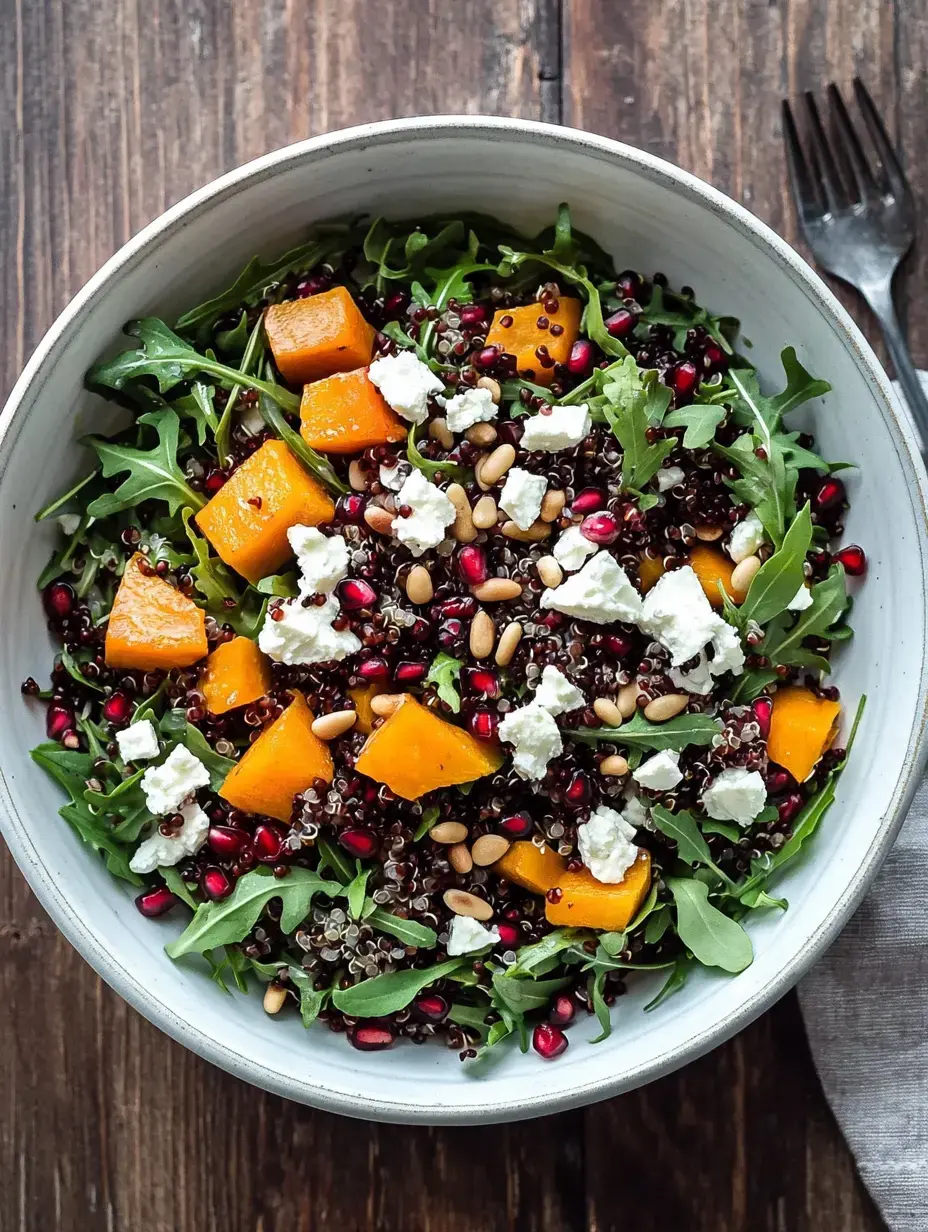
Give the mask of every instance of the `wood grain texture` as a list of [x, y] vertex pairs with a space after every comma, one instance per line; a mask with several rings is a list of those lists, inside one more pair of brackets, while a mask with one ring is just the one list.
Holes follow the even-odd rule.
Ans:
[[[794, 239], [782, 168], [777, 102], [782, 94], [861, 72], [901, 138], [920, 199], [928, 190], [919, 158], [928, 106], [923, 93], [928, 23], [919, 0], [591, 0], [376, 0], [261, 0], [235, 5], [218, 0], [0, 0], [0, 282], [6, 307], [0, 375], [4, 394], [53, 316], [108, 255], [161, 209], [222, 171], [287, 142], [341, 125], [420, 112], [495, 112], [570, 122], [641, 145], [710, 179]], [[378, 1228], [379, 1232], [613, 1232], [633, 1226], [641, 1232], [873, 1232], [880, 1227], [818, 1088], [793, 997], [727, 1045], [678, 1074], [619, 1099], [540, 1122], [473, 1129], [407, 1129], [354, 1123], [267, 1096], [212, 1068], [160, 1034], [103, 986], [51, 926], [4, 853], [0, 877], [0, 1229], [75, 1232], [345, 1232]], [[928, 313], [913, 303], [909, 312], [917, 359], [928, 360]], [[903, 289], [923, 283], [923, 258], [915, 259]]]

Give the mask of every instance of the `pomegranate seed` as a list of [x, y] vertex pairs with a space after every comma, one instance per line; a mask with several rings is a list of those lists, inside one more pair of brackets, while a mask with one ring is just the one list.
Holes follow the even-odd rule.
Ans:
[[802, 808], [804, 804], [804, 797], [798, 792], [794, 792], [787, 796], [778, 806], [779, 822], [785, 824], [793, 820]]
[[615, 656], [620, 659], [630, 654], [633, 645], [630, 638], [617, 634], [611, 634], [604, 637], [603, 645], [607, 649]]
[[637, 319], [636, 314], [627, 308], [623, 307], [604, 320], [606, 330], [612, 337], [619, 338], [625, 337], [634, 329]]
[[612, 544], [620, 534], [618, 524], [614, 516], [607, 512], [599, 512], [586, 517], [580, 525], [580, 532], [588, 541], [602, 545]]
[[584, 379], [591, 375], [595, 364], [596, 355], [593, 344], [587, 339], [579, 339], [573, 345], [569, 354], [567, 364], [568, 371], [573, 376]]
[[486, 555], [482, 548], [473, 546], [466, 546], [459, 550], [457, 561], [458, 571], [463, 581], [470, 586], [478, 585], [487, 580], [488, 570]]
[[585, 516], [602, 509], [605, 503], [604, 494], [598, 489], [590, 487], [584, 489], [574, 497], [571, 507], [571, 513], [576, 515]]
[[463, 623], [457, 619], [449, 619], [442, 622], [439, 628], [437, 636], [438, 643], [441, 648], [447, 650], [454, 649], [459, 643], [463, 634]]
[[486, 310], [481, 304], [469, 304], [461, 307], [458, 314], [462, 326], [467, 326], [482, 325], [486, 320]]
[[413, 1008], [419, 1016], [430, 1022], [438, 1022], [443, 1020], [449, 1012], [450, 1007], [448, 1002], [442, 997], [436, 994], [428, 994], [418, 998], [414, 1003]]
[[103, 717], [109, 723], [119, 725], [127, 723], [131, 716], [134, 706], [130, 698], [124, 693], [120, 691], [115, 691], [105, 701], [102, 708]]
[[796, 785], [792, 775], [784, 769], [770, 764], [764, 777], [765, 784], [769, 795], [779, 795], [786, 791], [794, 789]]
[[846, 502], [846, 491], [843, 482], [839, 479], [831, 477], [824, 481], [813, 499], [813, 506], [817, 512], [824, 512], [840, 508]]
[[443, 601], [437, 607], [436, 615], [441, 617], [466, 618], [472, 617], [477, 612], [477, 601], [471, 596], [456, 596]]
[[677, 402], [690, 397], [695, 389], [698, 382], [698, 372], [694, 364], [689, 361], [683, 361], [672, 368], [667, 377], [667, 382], [675, 392]]
[[413, 639], [422, 642], [427, 641], [431, 635], [431, 626], [428, 621], [420, 617], [415, 620], [412, 626], [408, 626], [407, 630]]
[[274, 828], [266, 824], [261, 824], [255, 830], [252, 842], [252, 849], [255, 856], [260, 862], [275, 863], [281, 854], [283, 844], [280, 835]]
[[49, 739], [59, 739], [66, 733], [72, 729], [75, 722], [74, 712], [68, 707], [56, 704], [51, 704], [46, 711], [46, 731]]
[[551, 1024], [559, 1026], [567, 1025], [574, 1019], [576, 1011], [576, 1005], [573, 999], [565, 993], [561, 993], [553, 998], [548, 1017]]
[[223, 899], [232, 891], [233, 883], [224, 871], [214, 866], [206, 869], [202, 876], [201, 883], [203, 891], [210, 899], [215, 900]]
[[618, 295], [624, 299], [637, 299], [640, 293], [642, 285], [641, 279], [637, 272], [630, 270], [625, 270], [619, 276], [616, 282], [616, 290]]
[[142, 893], [135, 899], [135, 905], [141, 914], [149, 918], [155, 918], [171, 910], [179, 900], [166, 886], [160, 886]]
[[384, 1050], [392, 1045], [394, 1038], [392, 1033], [388, 1028], [368, 1025], [362, 1026], [358, 1025], [348, 1032], [349, 1041], [356, 1049], [364, 1051]]
[[468, 721], [468, 729], [475, 738], [486, 741], [494, 740], [498, 735], [499, 719], [496, 713], [483, 709], [477, 709], [470, 717]]
[[703, 354], [704, 365], [707, 371], [727, 367], [727, 357], [721, 348], [715, 343], [711, 341], [706, 344]]
[[424, 679], [428, 672], [428, 664], [411, 661], [403, 661], [396, 667], [394, 674], [394, 680], [398, 683], [411, 684], [419, 682]]
[[480, 693], [490, 699], [494, 699], [500, 697], [500, 683], [496, 674], [486, 669], [476, 668], [466, 669], [465, 680], [467, 686], [471, 691]]
[[494, 366], [498, 361], [502, 352], [498, 346], [491, 346], [485, 348], [478, 353], [474, 360], [475, 367], [488, 369]]
[[308, 275], [297, 284], [297, 296], [301, 298], [309, 297], [319, 293], [327, 288], [330, 280], [324, 275], [320, 274]]
[[233, 858], [238, 855], [245, 845], [248, 837], [244, 831], [224, 825], [214, 825], [208, 830], [207, 841], [209, 846], [216, 855], [222, 858]]
[[842, 564], [848, 575], [855, 576], [862, 576], [866, 574], [867, 568], [867, 559], [863, 549], [857, 545], [849, 545], [835, 553], [834, 559]]
[[592, 791], [590, 781], [586, 774], [579, 772], [571, 779], [565, 794], [567, 803], [573, 808], [582, 808], [589, 804], [592, 797]]
[[336, 505], [336, 521], [343, 523], [358, 523], [362, 520], [365, 507], [365, 500], [354, 493], [341, 496]]
[[500, 831], [508, 838], [515, 840], [527, 838], [532, 832], [534, 828], [533, 820], [528, 813], [520, 812], [510, 815], [502, 820], [499, 827]]
[[384, 304], [384, 311], [386, 315], [395, 316], [404, 312], [408, 307], [410, 300], [409, 294], [404, 290], [398, 290], [386, 297]]
[[387, 661], [382, 658], [371, 658], [359, 664], [356, 669], [358, 675], [367, 681], [379, 681], [388, 679], [390, 675], [390, 669]]
[[339, 845], [350, 854], [360, 859], [372, 858], [378, 849], [378, 840], [376, 835], [370, 830], [358, 827], [341, 830], [338, 836]]
[[75, 595], [71, 586], [61, 582], [55, 582], [47, 586], [43, 594], [43, 602], [48, 616], [62, 619], [68, 617], [74, 608], [75, 600]]
[[215, 469], [211, 469], [207, 474], [204, 480], [204, 490], [210, 496], [216, 494], [223, 487], [227, 480], [226, 476], [221, 470]]
[[545, 1059], [553, 1059], [565, 1052], [569, 1042], [563, 1031], [557, 1026], [550, 1023], [539, 1023], [533, 1030], [533, 1048]]
[[500, 922], [496, 924], [497, 931], [499, 932], [502, 944], [509, 948], [517, 947], [520, 937], [519, 931], [515, 924], [505, 922]]
[[367, 582], [357, 579], [347, 579], [338, 584], [337, 591], [342, 608], [349, 610], [364, 608], [371, 608], [377, 601], [378, 597], [377, 593]]
[[752, 709], [754, 717], [760, 728], [760, 735], [766, 740], [769, 734], [770, 725], [773, 707], [773, 701], [768, 697], [759, 697], [752, 704]]

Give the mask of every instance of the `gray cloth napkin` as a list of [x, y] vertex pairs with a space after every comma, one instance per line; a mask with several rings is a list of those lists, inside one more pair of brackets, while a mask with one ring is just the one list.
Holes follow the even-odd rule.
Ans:
[[[869, 895], [833, 947], [800, 984], [799, 997], [813, 1056], [827, 1097], [855, 1157], [859, 1172], [892, 1232], [924, 1232], [928, 1227], [928, 926], [928, 778], [920, 786], [895, 845]], [[922, 383], [928, 391], [928, 373], [921, 372]]]

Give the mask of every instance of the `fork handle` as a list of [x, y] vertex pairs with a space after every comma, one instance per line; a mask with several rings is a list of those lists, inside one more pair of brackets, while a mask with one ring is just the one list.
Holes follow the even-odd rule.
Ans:
[[862, 293], [879, 322], [900, 383], [919, 434], [923, 457], [928, 463], [928, 400], [913, 362], [896, 312], [892, 294], [892, 280], [891, 278], [861, 288]]

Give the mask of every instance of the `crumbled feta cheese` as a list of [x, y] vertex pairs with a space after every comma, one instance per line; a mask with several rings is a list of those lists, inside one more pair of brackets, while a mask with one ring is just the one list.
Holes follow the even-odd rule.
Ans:
[[301, 574], [299, 589], [302, 597], [318, 593], [330, 593], [347, 574], [349, 561], [348, 545], [340, 535], [325, 536], [316, 528], [296, 524], [287, 531], [287, 538], [297, 558], [297, 564]]
[[582, 692], [571, 683], [561, 670], [552, 665], [546, 665], [542, 673], [541, 680], [534, 694], [534, 702], [543, 707], [551, 714], [556, 716], [585, 706], [585, 698]]
[[454, 916], [450, 924], [447, 952], [450, 957], [454, 957], [477, 952], [499, 943], [501, 939], [499, 931], [494, 927], [488, 928], [473, 918], [464, 916]]
[[618, 621], [634, 622], [640, 617], [642, 606], [641, 597], [632, 585], [625, 572], [608, 553], [603, 552], [594, 557], [578, 572], [564, 581], [555, 589], [547, 589], [542, 593], [541, 606], [559, 611], [576, 618], [602, 624]]
[[379, 481], [386, 488], [392, 491], [399, 491], [410, 472], [410, 467], [408, 463], [400, 461], [390, 468], [383, 465], [379, 466]]
[[706, 695], [713, 689], [716, 678], [728, 672], [739, 675], [744, 671], [745, 656], [737, 631], [719, 617], [718, 624], [710, 640], [713, 656], [711, 660], [704, 650], [699, 652], [699, 663], [687, 673], [672, 667], [667, 673], [674, 684], [688, 692], [699, 695]]
[[268, 612], [258, 638], [259, 648], [274, 660], [291, 666], [342, 660], [362, 648], [359, 639], [349, 630], [334, 630], [333, 622], [341, 612], [336, 597], [329, 595], [323, 605], [311, 604], [305, 607], [300, 599], [286, 601], [277, 610], [283, 613], [281, 619], [275, 619], [272, 610]]
[[632, 841], [635, 835], [635, 828], [626, 821], [621, 814], [601, 804], [593, 813], [589, 821], [577, 827], [577, 835], [580, 857], [594, 878], [601, 882], [613, 884], [621, 882], [638, 857], [639, 850]]
[[397, 506], [408, 506], [413, 512], [407, 517], [396, 516], [393, 521], [392, 530], [397, 539], [408, 547], [413, 556], [417, 557], [442, 542], [445, 537], [445, 530], [454, 520], [456, 515], [454, 506], [445, 493], [429, 481], [421, 471], [414, 469], [404, 482], [396, 499]]
[[581, 443], [592, 431], [592, 421], [586, 404], [550, 407], [550, 413], [540, 413], [526, 420], [521, 445], [523, 449], [534, 452], [540, 451], [555, 452], [572, 448]]
[[696, 656], [710, 640], [717, 629], [720, 619], [713, 611], [697, 576], [689, 565], [664, 573], [645, 596], [639, 626], [643, 632], [654, 638], [671, 653], [673, 666], [677, 666]]
[[267, 426], [258, 404], [256, 404], [245, 407], [241, 412], [239, 416], [239, 423], [251, 436], [256, 436], [262, 432]]
[[150, 767], [142, 777], [141, 784], [149, 811], [157, 816], [175, 813], [186, 799], [199, 788], [209, 785], [210, 777], [207, 767], [182, 744], [177, 744], [161, 765]]
[[678, 485], [684, 481], [685, 477], [685, 472], [679, 467], [674, 466], [667, 468], [662, 468], [657, 471], [655, 478], [657, 482], [658, 490], [663, 493]]
[[416, 424], [424, 422], [428, 415], [428, 399], [430, 395], [439, 394], [445, 389], [442, 381], [411, 350], [403, 350], [394, 355], [385, 356], [374, 361], [368, 369], [368, 377], [379, 390], [390, 407], [409, 422]]
[[147, 719], [143, 719], [116, 733], [116, 740], [121, 758], [128, 763], [151, 759], [158, 756], [160, 752], [160, 746], [153, 723]]
[[714, 678], [709, 661], [704, 651], [700, 651], [698, 664], [687, 673], [672, 667], [668, 669], [667, 674], [675, 686], [691, 694], [702, 695], [708, 694], [714, 686]]
[[812, 605], [813, 599], [809, 587], [802, 584], [794, 597], [787, 605], [787, 609], [791, 611], [800, 612], [805, 610]]
[[80, 526], [82, 518], [79, 515], [72, 513], [61, 514], [57, 519], [58, 523], [61, 530], [65, 536], [70, 537], [76, 533]]
[[710, 818], [721, 821], [731, 821], [743, 826], [749, 825], [763, 809], [766, 802], [766, 787], [759, 771], [749, 771], [742, 767], [733, 767], [722, 770], [702, 794], [702, 803]]
[[513, 766], [521, 778], [539, 780], [544, 778], [549, 760], [562, 752], [563, 746], [561, 736], [553, 717], [545, 708], [535, 701], [526, 706], [508, 713], [501, 723], [499, 729], [500, 740], [514, 745]]
[[499, 409], [487, 388], [469, 388], [447, 400], [445, 406], [447, 427], [454, 433], [462, 433], [477, 423], [490, 421], [497, 417]]
[[636, 829], [640, 827], [653, 828], [651, 821], [651, 810], [637, 793], [637, 787], [631, 782], [623, 793], [622, 808], [622, 816], [627, 823]]
[[554, 546], [551, 553], [566, 572], [573, 572], [580, 569], [589, 558], [599, 551], [599, 546], [586, 538], [582, 533], [579, 526], [570, 526], [562, 534]]
[[209, 817], [194, 801], [179, 810], [185, 821], [180, 829], [169, 836], [163, 835], [157, 827], [152, 835], [141, 843], [130, 860], [129, 866], [132, 871], [141, 874], [152, 873], [157, 867], [174, 866], [186, 857], [195, 854], [204, 843], [209, 827]]
[[756, 553], [758, 549], [766, 540], [766, 533], [759, 517], [752, 510], [744, 520], [736, 525], [731, 534], [727, 551], [736, 564]]
[[513, 467], [507, 472], [505, 485], [499, 498], [499, 506], [516, 524], [522, 530], [527, 531], [539, 516], [543, 500], [547, 487], [547, 479], [543, 476], [533, 474], [521, 468]]
[[669, 750], [662, 750], [644, 761], [633, 773], [634, 780], [641, 786], [649, 790], [660, 791], [670, 791], [684, 779], [679, 766], [679, 753]]

